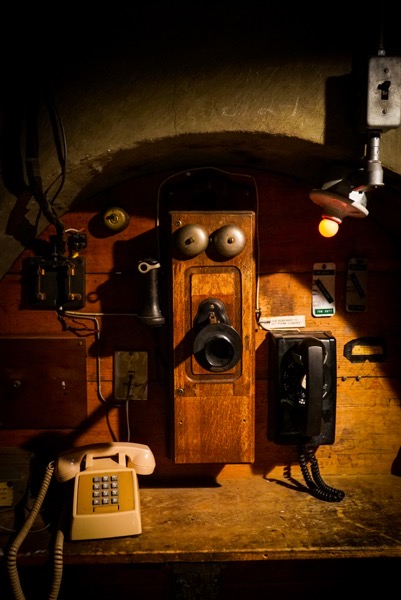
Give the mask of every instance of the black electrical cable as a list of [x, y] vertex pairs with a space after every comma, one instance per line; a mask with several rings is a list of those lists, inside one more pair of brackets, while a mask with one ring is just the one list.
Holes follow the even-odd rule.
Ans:
[[52, 125], [52, 128], [56, 151], [61, 171], [59, 176], [48, 187], [45, 191], [46, 197], [58, 178], [60, 182], [56, 191], [52, 196], [50, 203], [53, 205], [64, 185], [66, 176], [68, 150], [67, 149], [66, 138], [62, 119], [54, 101], [50, 94], [46, 97], [46, 103], [48, 107], [50, 121]]
[[[62, 128], [60, 117], [53, 104], [49, 99], [47, 102], [57, 154], [61, 169], [61, 182], [51, 202], [47, 196], [50, 185], [46, 192], [43, 189], [42, 179], [40, 171], [39, 152], [38, 117], [38, 108], [36, 100], [32, 100], [27, 109], [26, 116], [26, 170], [30, 189], [34, 197], [38, 203], [44, 215], [47, 219], [56, 229], [60, 253], [64, 254], [66, 250], [66, 237], [64, 225], [58, 216], [53, 206], [53, 202], [61, 190], [64, 184], [66, 167], [66, 148], [64, 132]], [[60, 141], [59, 132], [61, 128], [62, 136], [62, 141]]]
[[[317, 459], [315, 455], [315, 450], [304, 445], [300, 445], [297, 450], [299, 462], [302, 474], [307, 485], [310, 490], [312, 495], [319, 499], [329, 502], [338, 502], [342, 501], [346, 494], [341, 490], [328, 486], [323, 480], [320, 471]], [[308, 462], [310, 462], [312, 476], [308, 470]]]

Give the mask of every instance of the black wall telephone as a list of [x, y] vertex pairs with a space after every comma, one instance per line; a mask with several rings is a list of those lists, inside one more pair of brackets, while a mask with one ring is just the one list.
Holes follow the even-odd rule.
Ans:
[[279, 444], [287, 444], [307, 443], [315, 446], [334, 443], [335, 434], [336, 398], [336, 341], [330, 332], [310, 332], [303, 334], [282, 332], [270, 332], [269, 364], [273, 390], [269, 397], [269, 438]]
[[[302, 334], [286, 331], [275, 331], [269, 333], [269, 380], [272, 386], [269, 396], [268, 437], [277, 444], [297, 444], [298, 458], [302, 473], [311, 494], [320, 499], [331, 502], [339, 502], [345, 497], [344, 492], [328, 486], [322, 479], [315, 453], [319, 445], [333, 444], [335, 437], [336, 403], [336, 341], [330, 332], [306, 332]], [[311, 474], [308, 470], [309, 462], [311, 467]]]

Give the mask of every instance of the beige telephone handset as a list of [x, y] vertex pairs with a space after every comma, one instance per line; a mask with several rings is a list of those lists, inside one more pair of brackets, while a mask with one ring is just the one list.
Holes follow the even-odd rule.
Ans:
[[63, 482], [75, 478], [70, 536], [72, 540], [84, 540], [137, 535], [142, 532], [140, 504], [137, 474], [148, 475], [153, 473], [155, 466], [155, 460], [152, 452], [148, 446], [130, 442], [116, 442], [91, 445], [73, 448], [60, 454], [55, 467], [55, 475], [58, 481]]

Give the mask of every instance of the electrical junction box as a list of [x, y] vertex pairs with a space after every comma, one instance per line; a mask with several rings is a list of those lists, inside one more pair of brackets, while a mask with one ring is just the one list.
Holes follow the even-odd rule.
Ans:
[[384, 131], [394, 128], [398, 128], [401, 124], [401, 57], [376, 56], [369, 59], [368, 70], [368, 84], [367, 105], [366, 124], [368, 129]]

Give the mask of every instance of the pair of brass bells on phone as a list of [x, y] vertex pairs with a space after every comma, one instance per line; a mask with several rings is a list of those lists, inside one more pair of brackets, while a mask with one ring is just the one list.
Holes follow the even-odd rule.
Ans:
[[217, 253], [226, 258], [232, 258], [241, 253], [244, 248], [246, 240], [245, 235], [242, 229], [234, 224], [228, 224], [221, 227], [210, 236], [202, 225], [196, 224], [188, 224], [181, 227], [175, 234], [175, 242], [180, 252], [186, 256], [190, 257], [194, 257], [205, 251], [211, 241]]

